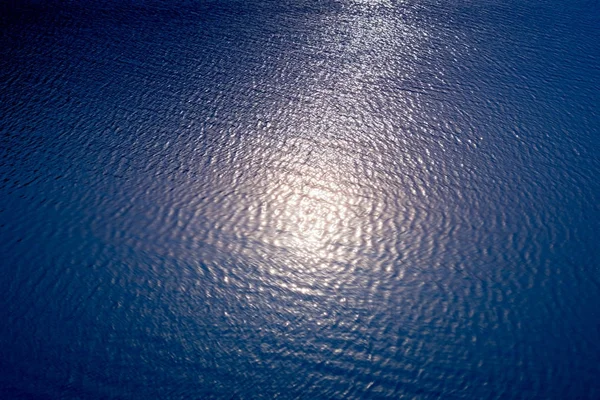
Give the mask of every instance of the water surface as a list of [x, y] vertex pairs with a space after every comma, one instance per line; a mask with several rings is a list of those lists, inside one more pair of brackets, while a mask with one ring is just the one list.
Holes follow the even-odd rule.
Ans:
[[0, 393], [5, 398], [168, 399], [213, 398], [400, 398], [415, 399], [600, 398], [600, 254], [598, 250], [600, 181], [600, 7], [597, 2], [521, 1], [351, 0], [329, 1], [98, 1], [40, 2], [31, 0], [0, 5], [0, 320]]

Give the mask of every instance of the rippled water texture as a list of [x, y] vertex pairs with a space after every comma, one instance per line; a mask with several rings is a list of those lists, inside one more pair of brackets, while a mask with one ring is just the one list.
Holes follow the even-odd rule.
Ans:
[[225, 398], [405, 398], [409, 399], [600, 398], [600, 177], [600, 4], [596, 1], [323, 0], [243, 1], [27, 1], [0, 5], [0, 392], [3, 398], [168, 399]]

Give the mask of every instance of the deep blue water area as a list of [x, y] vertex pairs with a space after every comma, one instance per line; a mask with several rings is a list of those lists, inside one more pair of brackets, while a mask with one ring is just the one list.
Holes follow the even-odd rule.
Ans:
[[599, 1], [515, 0], [248, 0], [177, 1], [141, 0], [62, 1], [6, 0], [0, 6], [0, 399], [600, 399], [600, 6]]

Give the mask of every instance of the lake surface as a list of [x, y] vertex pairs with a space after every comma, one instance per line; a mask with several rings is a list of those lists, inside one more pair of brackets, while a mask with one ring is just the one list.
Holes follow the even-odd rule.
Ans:
[[599, 1], [395, 0], [33, 1], [0, 4], [0, 394], [2, 398], [77, 399], [356, 399], [360, 398], [417, 399], [600, 399], [600, 6]]

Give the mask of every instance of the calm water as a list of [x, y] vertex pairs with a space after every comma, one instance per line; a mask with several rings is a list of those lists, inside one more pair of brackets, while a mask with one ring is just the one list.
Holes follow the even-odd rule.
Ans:
[[406, 398], [411, 399], [600, 399], [600, 5], [599, 1], [515, 0], [390, 0], [38, 1], [5, 1], [0, 7], [0, 389], [1, 398], [98, 399]]

